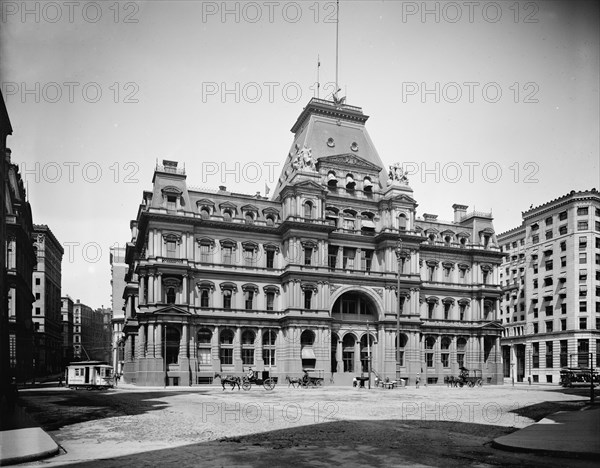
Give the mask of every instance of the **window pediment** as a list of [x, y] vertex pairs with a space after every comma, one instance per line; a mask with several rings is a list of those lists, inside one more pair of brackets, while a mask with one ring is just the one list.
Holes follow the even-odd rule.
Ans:
[[313, 283], [309, 282], [305, 282], [301, 283], [301, 289], [305, 291], [308, 290], [315, 292], [317, 292], [317, 285]]
[[237, 242], [231, 239], [220, 239], [219, 242], [222, 248], [228, 248], [237, 249]]
[[439, 302], [439, 298], [434, 296], [430, 296], [426, 298], [426, 302], [430, 304], [438, 304]]
[[179, 196], [183, 194], [182, 190], [177, 187], [173, 186], [169, 186], [162, 188], [161, 192], [165, 195], [175, 195]]
[[215, 245], [215, 243], [214, 239], [206, 238], [197, 238], [196, 241], [199, 245], [202, 245], [214, 247]]
[[251, 291], [257, 293], [258, 293], [259, 289], [257, 285], [252, 283], [247, 283], [243, 285], [242, 284], [242, 289], [245, 293], [247, 291]]
[[181, 235], [176, 233], [165, 233], [164, 235], [163, 233], [163, 238], [164, 242], [176, 242], [181, 245]]
[[214, 207], [215, 205], [214, 201], [207, 199], [201, 199], [196, 202], [196, 204], [198, 207], [205, 206]]
[[264, 293], [274, 293], [278, 295], [280, 294], [280, 289], [278, 286], [274, 285], [266, 285], [268, 286], [264, 286], [263, 289]]
[[243, 249], [246, 250], [250, 250], [257, 251], [259, 246], [258, 245], [256, 242], [250, 241], [245, 241], [241, 243]]
[[228, 290], [233, 292], [237, 292], [237, 286], [235, 283], [229, 282], [224, 282], [219, 284], [220, 288], [223, 291]]
[[276, 244], [270, 243], [266, 243], [268, 244], [263, 244], [263, 249], [266, 251], [272, 251], [279, 252], [280, 250], [280, 246]]
[[206, 289], [213, 291], [215, 290], [215, 285], [213, 282], [206, 280], [202, 280], [195, 283], [199, 290]]

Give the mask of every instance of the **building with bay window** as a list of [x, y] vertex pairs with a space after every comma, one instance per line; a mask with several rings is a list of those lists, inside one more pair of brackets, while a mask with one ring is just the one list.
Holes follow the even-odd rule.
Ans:
[[136, 219], [131, 222], [132, 237], [126, 248], [127, 271], [123, 288], [124, 308], [124, 380], [141, 385], [192, 385], [212, 382], [215, 373], [242, 375], [249, 367], [281, 378], [301, 375], [304, 369], [337, 384], [349, 384], [353, 377], [371, 369], [382, 378], [406, 378], [413, 382], [417, 375], [430, 384], [442, 383], [445, 377], [458, 375], [460, 366], [481, 370], [486, 381], [502, 383], [499, 311], [500, 292], [498, 270], [502, 259], [489, 213], [467, 211], [467, 205], [454, 204], [452, 220], [442, 220], [433, 214], [417, 215], [417, 202], [400, 165], [385, 167], [364, 126], [368, 118], [359, 107], [312, 98], [291, 129], [294, 138], [271, 198], [236, 193], [221, 185], [218, 191], [203, 191], [189, 188], [186, 174], [178, 162], [165, 160], [155, 168], [152, 189], [144, 192]]
[[561, 367], [600, 367], [600, 195], [596, 189], [571, 193], [523, 212], [522, 225], [497, 236], [505, 257], [500, 272], [500, 279], [503, 293], [500, 318], [504, 326], [502, 342], [504, 375], [520, 382], [531, 378], [532, 382], [559, 383]]

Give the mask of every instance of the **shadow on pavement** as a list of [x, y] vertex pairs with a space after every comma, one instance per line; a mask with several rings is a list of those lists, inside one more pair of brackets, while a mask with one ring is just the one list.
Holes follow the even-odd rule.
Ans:
[[[514, 428], [455, 422], [379, 420], [330, 422], [182, 446], [175, 448], [104, 459], [69, 465], [73, 467], [100, 466], [104, 468], [130, 466], [176, 466], [180, 468], [188, 466], [290, 466], [298, 467], [331, 466], [353, 467], [358, 466], [433, 466], [456, 467], [473, 466], [481, 464], [485, 466], [543, 467], [565, 467], [565, 459], [554, 459], [540, 455], [507, 452], [492, 448], [489, 442], [494, 438], [513, 432]], [[588, 461], [575, 460], [569, 466], [591, 466]]]

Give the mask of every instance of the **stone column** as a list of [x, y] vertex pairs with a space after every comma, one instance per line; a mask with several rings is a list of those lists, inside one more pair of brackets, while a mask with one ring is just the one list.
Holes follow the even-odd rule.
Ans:
[[155, 302], [155, 292], [154, 279], [154, 275], [150, 273], [147, 277], [148, 285], [147, 283], [148, 292], [147, 297], [148, 295], [148, 303], [151, 304]]
[[140, 359], [145, 357], [145, 348], [146, 344], [145, 329], [145, 325], [141, 324], [140, 324], [138, 328], [138, 334], [137, 353], [136, 353], [138, 358]]
[[254, 347], [255, 345], [255, 365], [258, 371], [264, 370], [265, 366], [264, 367], [262, 348], [262, 328], [259, 328], [256, 333]]
[[188, 276], [189, 275], [185, 274], [182, 277], [182, 297], [181, 304], [189, 305], [188, 282]]
[[162, 287], [162, 274], [160, 271], [158, 274], [157, 272], [157, 276], [155, 279], [155, 287], [156, 289], [155, 302], [167, 302], [163, 300]]
[[180, 360], [182, 358], [187, 358], [188, 356], [188, 324], [183, 324], [182, 327], [182, 331], [180, 341], [179, 356]]
[[146, 356], [152, 359], [155, 355], [155, 339], [154, 335], [155, 333], [155, 329], [154, 324], [148, 324], [147, 349]]
[[162, 345], [163, 337], [163, 330], [164, 324], [160, 323], [159, 322], [156, 326], [156, 336], [155, 343], [154, 354], [156, 358], [161, 358], [163, 354], [163, 343]]

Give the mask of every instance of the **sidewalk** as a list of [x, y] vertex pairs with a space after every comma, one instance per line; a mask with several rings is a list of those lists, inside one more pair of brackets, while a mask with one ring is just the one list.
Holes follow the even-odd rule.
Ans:
[[42, 429], [38, 425], [24, 410], [17, 405], [11, 413], [4, 405], [0, 410], [0, 465], [2, 466], [33, 461], [55, 455], [59, 453], [59, 448], [55, 441]]
[[536, 423], [510, 434], [493, 440], [492, 445], [497, 448], [513, 451], [536, 452], [561, 456], [565, 455], [584, 458], [593, 458], [597, 459], [600, 455], [600, 406], [593, 406], [579, 411], [567, 412], [560, 412], [550, 415]]

